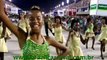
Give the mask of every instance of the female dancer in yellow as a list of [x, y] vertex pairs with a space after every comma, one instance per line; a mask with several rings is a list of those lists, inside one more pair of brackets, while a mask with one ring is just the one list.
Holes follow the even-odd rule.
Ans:
[[98, 37], [98, 39], [101, 43], [100, 49], [101, 53], [101, 58], [104, 59], [103, 54], [104, 51], [105, 53], [105, 45], [107, 42], [107, 24], [105, 23], [107, 23], [105, 19], [102, 19], [102, 22], [101, 33]]
[[7, 52], [7, 47], [5, 43], [5, 35], [6, 31], [6, 27], [0, 20], [0, 60], [4, 60], [4, 52]]
[[[74, 25], [73, 25], [73, 30], [69, 32], [68, 40], [67, 40], [66, 46], [68, 46], [70, 50], [69, 56], [78, 56], [79, 57], [79, 56], [83, 56], [83, 53], [80, 46], [80, 42], [82, 42], [84, 44], [84, 41], [81, 35], [80, 35], [80, 24], [78, 22], [74, 23]], [[78, 58], [72, 58], [72, 59], [78, 59]], [[79, 58], [80, 59], [80, 58]]]
[[[63, 44], [64, 41], [64, 37], [62, 32], [63, 32], [63, 29], [68, 30], [62, 25], [61, 20], [62, 20], [60, 16], [57, 16], [54, 18], [55, 24], [53, 25], [53, 28], [54, 28], [54, 34], [55, 34], [55, 38], [59, 43]], [[60, 55], [61, 54], [61, 51], [58, 48], [56, 48], [57, 55]], [[62, 29], [62, 28], [64, 28]]]
[[[57, 42], [53, 39], [50, 37], [44, 36], [41, 34], [41, 30], [43, 25], [43, 17], [42, 12], [40, 8], [36, 6], [33, 6], [31, 9], [31, 17], [29, 19], [29, 24], [31, 28], [30, 35], [30, 39], [27, 39], [28, 36], [24, 30], [23, 32], [23, 30], [12, 23], [4, 12], [4, 8], [3, 4], [4, 6], [3, 0], [0, 0], [0, 17], [2, 22], [15, 34], [18, 39], [19, 44], [21, 49], [22, 49], [23, 53], [23, 57], [24, 57], [28, 58], [24, 60], [29, 60], [33, 59], [31, 60], [40, 59], [47, 59], [44, 57], [49, 57], [49, 45], [51, 45], [57, 48], [58, 48], [64, 52], [58, 56], [66, 56], [69, 52], [68, 48], [67, 48], [61, 44]], [[34, 58], [29, 58], [32, 57]]]
[[20, 19], [18, 25], [18, 26], [26, 32], [28, 32], [28, 31], [30, 28], [28, 24], [30, 23], [26, 20], [29, 20], [25, 18], [28, 17], [24, 14], [21, 14]]
[[93, 39], [92, 48], [94, 50], [95, 36], [93, 29], [94, 28], [93, 21], [94, 20], [90, 19], [88, 24], [87, 29], [85, 33], [86, 46], [87, 50], [88, 48], [88, 44], [89, 38], [92, 38]]

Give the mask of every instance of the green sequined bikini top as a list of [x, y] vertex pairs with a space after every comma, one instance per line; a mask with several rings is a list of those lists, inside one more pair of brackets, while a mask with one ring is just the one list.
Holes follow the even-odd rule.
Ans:
[[[24, 56], [26, 57], [24, 58], [28, 57], [32, 58], [30, 57], [37, 59], [43, 59], [47, 57], [49, 57], [49, 47], [48, 43], [43, 36], [45, 42], [43, 43], [45, 44], [40, 45], [33, 41], [34, 40], [29, 39], [27, 40], [22, 50], [23, 50], [23, 56]], [[30, 59], [33, 60], [35, 59]], [[30, 60], [29, 58], [28, 60]], [[26, 60], [26, 59], [25, 59], [25, 60]]]

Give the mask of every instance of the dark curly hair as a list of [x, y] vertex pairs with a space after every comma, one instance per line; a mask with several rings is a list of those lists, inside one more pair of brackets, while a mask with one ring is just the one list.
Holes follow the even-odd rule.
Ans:
[[105, 17], [101, 18], [105, 20], [105, 24], [107, 24], [107, 17]]
[[61, 20], [63, 19], [59, 16], [55, 16], [54, 19], [55, 24], [56, 23], [56, 19], [59, 19], [60, 20], [60, 24], [62, 24]]

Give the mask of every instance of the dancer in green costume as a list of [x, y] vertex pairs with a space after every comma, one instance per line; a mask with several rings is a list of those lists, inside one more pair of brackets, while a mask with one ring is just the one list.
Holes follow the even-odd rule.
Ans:
[[[40, 58], [37, 56], [40, 56], [43, 60], [44, 58], [44, 56], [48, 56], [49, 55], [48, 48], [49, 50], [49, 46], [47, 45], [51, 45], [61, 50], [62, 50], [62, 54], [58, 55], [61, 56], [66, 56], [69, 52], [68, 48], [57, 42], [53, 39], [51, 37], [43, 36], [41, 33], [41, 29], [43, 25], [43, 18], [40, 8], [36, 6], [33, 6], [31, 9], [31, 17], [29, 18], [29, 22], [31, 29], [30, 34], [30, 38], [31, 39], [27, 40], [28, 35], [23, 30], [12, 23], [4, 12], [4, 8], [3, 4], [4, 6], [3, 0], [0, 0], [0, 17], [2, 22], [4, 22], [7, 27], [15, 34], [18, 39], [20, 47], [21, 48], [23, 52], [23, 56], [28, 56], [28, 55], [32, 57], [33, 56], [34, 56], [36, 57], [32, 60]], [[42, 54], [42, 55], [40, 54], [41, 52]], [[41, 51], [38, 51], [39, 50]], [[37, 54], [34, 54], [35, 53]]]

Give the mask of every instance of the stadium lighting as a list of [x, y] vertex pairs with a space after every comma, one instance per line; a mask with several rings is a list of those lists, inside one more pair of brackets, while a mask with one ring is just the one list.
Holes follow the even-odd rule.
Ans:
[[74, 2], [75, 4], [77, 0], [74, 0]]
[[61, 6], [59, 3], [59, 8]]
[[66, 0], [67, 4], [69, 3], [69, 0]]
[[12, 0], [8, 0], [11, 2], [12, 2]]
[[64, 2], [62, 2], [62, 7], [64, 4]]

